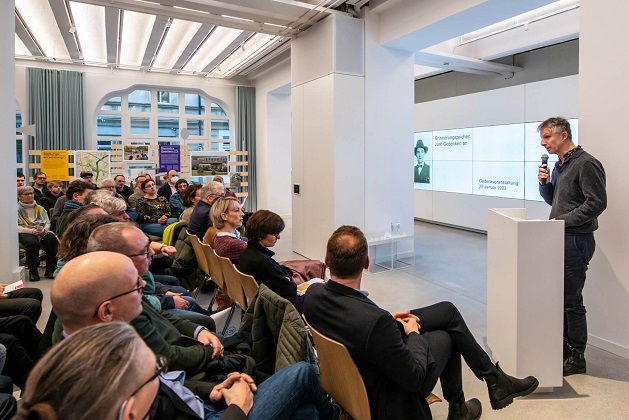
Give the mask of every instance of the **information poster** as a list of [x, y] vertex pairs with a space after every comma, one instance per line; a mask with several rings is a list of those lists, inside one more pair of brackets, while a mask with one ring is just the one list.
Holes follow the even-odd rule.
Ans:
[[46, 173], [48, 180], [53, 180], [68, 181], [69, 177], [68, 150], [41, 150], [41, 171]]
[[159, 145], [159, 173], [165, 173], [170, 170], [174, 170], [180, 173], [180, 146], [176, 145]]
[[110, 177], [110, 156], [109, 151], [89, 150], [77, 150], [75, 153], [75, 178], [78, 178], [81, 171], [88, 171], [93, 173], [93, 182], [97, 185], [104, 179]]

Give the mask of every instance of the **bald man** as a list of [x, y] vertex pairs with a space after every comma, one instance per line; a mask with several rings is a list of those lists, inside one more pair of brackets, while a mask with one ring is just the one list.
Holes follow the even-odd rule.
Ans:
[[[209, 332], [206, 328], [163, 311], [156, 311], [142, 296], [142, 290], [146, 283], [138, 276], [137, 270], [129, 257], [122, 254], [105, 251], [94, 251], [72, 259], [59, 271], [51, 290], [52, 306], [62, 325], [64, 334], [68, 335], [85, 326], [117, 320], [130, 323], [154, 353], [168, 357], [172, 370], [182, 370], [191, 375], [203, 372], [208, 362], [215, 358], [222, 357], [223, 347], [218, 338]], [[196, 339], [200, 343], [184, 347], [181, 335]], [[56, 329], [52, 342], [58, 342], [62, 337], [61, 331]]]

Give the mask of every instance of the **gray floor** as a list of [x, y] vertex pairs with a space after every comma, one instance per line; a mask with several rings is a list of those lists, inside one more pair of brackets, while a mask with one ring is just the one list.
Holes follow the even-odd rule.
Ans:
[[[445, 300], [451, 301], [457, 305], [479, 343], [485, 348], [486, 330], [486, 235], [423, 223], [415, 222], [415, 243], [416, 257], [415, 266], [399, 270], [364, 275], [362, 288], [369, 291], [371, 299], [389, 311], [406, 310]], [[469, 369], [464, 370], [464, 388], [467, 398], [475, 397], [480, 399], [484, 408], [483, 419], [629, 419], [629, 360], [589, 345], [586, 354], [588, 365], [588, 374], [565, 377], [563, 387], [552, 393], [537, 394], [517, 400], [514, 404], [500, 411], [491, 411], [484, 383], [477, 380]], [[275, 249], [277, 260], [289, 260], [302, 258], [291, 251], [291, 236], [290, 220]], [[43, 329], [50, 306], [48, 297], [52, 280], [43, 279], [35, 285], [45, 292], [44, 314], [38, 324]], [[443, 419], [447, 418], [447, 402], [431, 405], [434, 419]], [[207, 302], [208, 296], [200, 296], [200, 302]], [[438, 386], [434, 394], [442, 395]]]

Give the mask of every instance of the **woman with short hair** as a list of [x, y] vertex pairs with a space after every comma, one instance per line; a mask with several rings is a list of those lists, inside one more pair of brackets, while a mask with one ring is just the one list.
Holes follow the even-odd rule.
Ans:
[[171, 212], [171, 217], [179, 219], [181, 214], [185, 211], [183, 204], [182, 195], [189, 186], [188, 181], [184, 179], [178, 179], [175, 184], [176, 192], [170, 196], [169, 201]]
[[179, 220], [171, 217], [171, 212], [169, 202], [165, 197], [157, 195], [157, 191], [155, 183], [152, 179], [145, 179], [140, 186], [144, 196], [138, 200], [136, 208], [138, 215], [138, 221], [141, 230], [149, 235], [157, 236], [161, 238], [166, 227]]

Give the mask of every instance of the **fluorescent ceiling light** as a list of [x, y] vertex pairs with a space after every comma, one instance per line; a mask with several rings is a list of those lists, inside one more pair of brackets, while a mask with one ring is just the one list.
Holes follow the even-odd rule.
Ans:
[[76, 28], [76, 34], [79, 40], [85, 61], [92, 62], [107, 63], [107, 56], [105, 18], [105, 8], [101, 6], [97, 6], [83, 3], [70, 2], [70, 6], [73, 18]]
[[239, 36], [241, 35], [243, 31], [224, 27], [216, 27], [215, 29], [184, 67], [183, 70], [188, 71], [194, 71], [198, 73], [202, 71]]
[[156, 19], [156, 15], [150, 15], [129, 11], [124, 11], [123, 18], [122, 38], [120, 56], [120, 61], [121, 65], [141, 66], [144, 56], [153, 28]]
[[163, 44], [153, 65], [155, 68], [171, 69], [175, 64], [192, 39], [195, 35], [202, 24], [197, 22], [192, 22], [175, 19], [172, 23]]
[[65, 59], [71, 59], [61, 34], [59, 31], [55, 17], [49, 4], [48, 0], [16, 0], [15, 5], [24, 20], [28, 25], [29, 29], [47, 57]]
[[15, 55], [26, 56], [30, 56], [32, 55], [26, 46], [22, 41], [16, 33], [15, 35]]
[[226, 77], [234, 71], [262, 54], [275, 44], [282, 37], [257, 33], [247, 40], [243, 47], [239, 48], [235, 51], [214, 69], [213, 69], [210, 76], [221, 77]]

